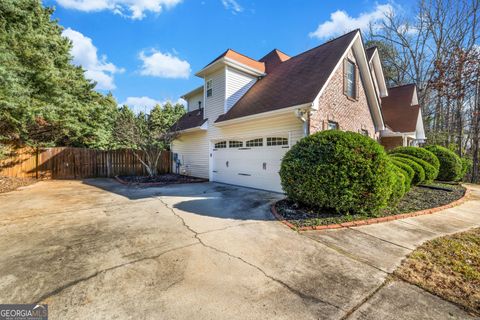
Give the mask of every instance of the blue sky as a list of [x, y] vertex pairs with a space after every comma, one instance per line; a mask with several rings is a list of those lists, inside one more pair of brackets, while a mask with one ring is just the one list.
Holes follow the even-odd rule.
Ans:
[[[378, 22], [384, 11], [394, 7], [397, 11], [400, 5], [389, 1], [382, 2], [365, 0], [349, 1], [301, 1], [201, 0], [44, 0], [44, 5], [57, 7], [54, 16], [65, 29], [64, 35], [72, 39], [74, 46], [73, 52], [75, 64], [81, 64], [87, 71], [86, 76], [97, 81], [97, 90], [104, 92], [111, 91], [119, 103], [128, 102], [139, 110], [144, 103], [148, 107], [155, 102], [177, 101], [182, 94], [202, 84], [202, 80], [193, 74], [229, 47], [258, 60], [275, 47], [290, 55], [298, 54], [348, 30], [365, 26], [370, 22]], [[402, 1], [401, 8], [407, 12], [412, 9], [412, 1]]]

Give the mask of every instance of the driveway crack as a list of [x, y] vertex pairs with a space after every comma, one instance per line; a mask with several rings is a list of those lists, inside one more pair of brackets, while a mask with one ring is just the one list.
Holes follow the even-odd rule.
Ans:
[[200, 238], [201, 233], [199, 233], [194, 230], [185, 222], [184, 218], [177, 214], [173, 208], [172, 208], [160, 198], [156, 198], [179, 219], [185, 228], [194, 234], [194, 236], [202, 246], [209, 249], [221, 254], [237, 260], [255, 269], [264, 275], [264, 276], [272, 281], [277, 283], [302, 299], [302, 300], [317, 303], [328, 305], [337, 309], [345, 312], [347, 311], [338, 306], [314, 296], [306, 294], [297, 289], [294, 288], [288, 284], [283, 281], [272, 276], [265, 272], [263, 269], [256, 265], [230, 253], [207, 244]]
[[173, 248], [152, 256], [144, 257], [134, 260], [126, 262], [122, 264], [118, 265], [112, 267], [97, 271], [91, 275], [74, 280], [67, 283], [41, 296], [34, 304], [38, 304], [43, 301], [56, 295], [57, 295], [65, 290], [78, 284], [89, 280], [96, 277], [101, 274], [121, 268], [127, 266], [131, 265], [147, 260], [153, 260], [158, 258], [168, 253], [178, 250], [193, 246], [198, 245], [198, 243], [192, 243], [190, 244]]

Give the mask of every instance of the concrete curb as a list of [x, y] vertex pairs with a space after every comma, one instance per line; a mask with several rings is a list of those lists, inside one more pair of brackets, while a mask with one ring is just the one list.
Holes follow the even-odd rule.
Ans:
[[395, 215], [376, 218], [372, 218], [363, 220], [351, 221], [337, 224], [321, 225], [317, 226], [297, 227], [291, 223], [286, 220], [282, 215], [277, 212], [276, 207], [277, 201], [271, 205], [271, 211], [275, 218], [290, 228], [297, 231], [325, 230], [330, 229], [336, 229], [360, 226], [365, 225], [381, 223], [385, 222], [413, 217], [422, 215], [426, 215], [431, 214], [460, 205], [467, 201], [472, 190], [467, 187], [465, 193], [463, 197], [448, 204], [438, 207], [407, 213]]
[[204, 180], [185, 182], [175, 182], [167, 183], [159, 182], [139, 183], [131, 183], [126, 181], [122, 179], [118, 176], [115, 176], [114, 179], [121, 184], [128, 186], [137, 186], [144, 187], [161, 186], [165, 186], [175, 184], [184, 184], [197, 183], [201, 183], [208, 182], [208, 180]]

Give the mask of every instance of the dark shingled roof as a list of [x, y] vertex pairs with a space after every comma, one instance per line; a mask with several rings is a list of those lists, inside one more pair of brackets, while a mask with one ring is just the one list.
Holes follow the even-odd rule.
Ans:
[[189, 112], [182, 116], [176, 123], [172, 129], [174, 131], [180, 131], [197, 127], [201, 126], [201, 125], [208, 120], [203, 118], [203, 109], [198, 109]]
[[415, 84], [402, 85], [404, 86], [393, 87], [388, 89], [389, 95], [386, 97], [382, 98], [382, 112], [385, 124], [395, 132], [412, 132], [416, 131], [416, 125], [420, 109], [420, 105], [411, 105], [413, 96], [415, 91]]
[[266, 63], [265, 64], [265, 71], [268, 73], [272, 72], [276, 67], [285, 61], [290, 59], [290, 56], [289, 56], [277, 49], [274, 49], [258, 61]]
[[374, 46], [372, 47], [371, 47], [367, 49], [366, 48], [366, 52], [367, 60], [370, 61], [373, 55], [373, 54], [377, 48], [378, 47]]
[[283, 62], [277, 66], [269, 73], [264, 77], [255, 83], [237, 103], [225, 114], [219, 117], [216, 122], [224, 121], [298, 105], [313, 102], [319, 92], [325, 83], [339, 61], [341, 57], [359, 30], [355, 30], [344, 35], [291, 58]]

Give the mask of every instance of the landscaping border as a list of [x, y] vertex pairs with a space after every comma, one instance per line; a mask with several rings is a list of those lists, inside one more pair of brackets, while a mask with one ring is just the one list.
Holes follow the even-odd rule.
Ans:
[[360, 226], [380, 223], [423, 215], [431, 214], [460, 205], [467, 201], [470, 195], [471, 191], [467, 185], [465, 193], [462, 198], [456, 200], [448, 204], [438, 207], [407, 213], [388, 216], [376, 218], [368, 218], [370, 219], [352, 221], [336, 224], [321, 225], [315, 226], [311, 226], [297, 227], [285, 219], [276, 209], [276, 205], [278, 201], [271, 205], [271, 212], [275, 217], [275, 218], [288, 227], [294, 230], [299, 231], [319, 230], [336, 229]]
[[185, 182], [173, 182], [169, 183], [159, 182], [137, 183], [133, 183], [126, 181], [122, 179], [118, 176], [115, 176], [114, 179], [121, 184], [128, 186], [152, 187], [155, 186], [163, 186], [177, 184], [182, 184], [201, 183], [208, 182], [208, 180], [206, 179], [197, 181]]

